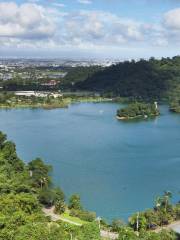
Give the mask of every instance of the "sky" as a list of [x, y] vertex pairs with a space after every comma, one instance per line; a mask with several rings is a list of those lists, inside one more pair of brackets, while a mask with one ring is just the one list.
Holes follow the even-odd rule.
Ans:
[[79, 59], [84, 58], [92, 58], [131, 59], [148, 58], [152, 56], [160, 58], [161, 57], [180, 55], [180, 0], [26, 0], [0, 0], [0, 57], [12, 57], [67, 58], [75, 58]]

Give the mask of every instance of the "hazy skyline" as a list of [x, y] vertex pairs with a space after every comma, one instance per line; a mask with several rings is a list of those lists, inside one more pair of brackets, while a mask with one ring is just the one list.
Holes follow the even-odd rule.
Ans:
[[180, 0], [97, 0], [36, 0], [22, 1], [24, 0], [8, 1], [0, 1], [0, 57], [40, 57], [79, 58], [83, 57], [90, 58], [121, 58], [119, 59], [147, 57], [153, 56], [157, 57], [178, 55], [180, 48]]

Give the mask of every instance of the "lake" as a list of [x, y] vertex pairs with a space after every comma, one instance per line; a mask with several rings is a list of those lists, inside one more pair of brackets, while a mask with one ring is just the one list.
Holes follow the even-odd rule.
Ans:
[[41, 157], [54, 168], [53, 175], [55, 184], [61, 186], [68, 197], [71, 193], [79, 193], [86, 208], [90, 210], [96, 211], [98, 215], [110, 220], [114, 218], [121, 218], [126, 220], [133, 213], [153, 206], [153, 202], [155, 197], [163, 193], [164, 190], [169, 190], [173, 192], [174, 197], [173, 201], [178, 201], [180, 197], [179, 193], [180, 189], [180, 115], [170, 113], [165, 105], [161, 107], [161, 116], [149, 121], [135, 122], [125, 122], [117, 121], [115, 117], [116, 111], [120, 105], [112, 103], [84, 103], [71, 105], [68, 109], [55, 109], [51, 110], [35, 109], [24, 109], [0, 110], [0, 129], [6, 133], [10, 139], [16, 142], [18, 155], [27, 162], [37, 157]]

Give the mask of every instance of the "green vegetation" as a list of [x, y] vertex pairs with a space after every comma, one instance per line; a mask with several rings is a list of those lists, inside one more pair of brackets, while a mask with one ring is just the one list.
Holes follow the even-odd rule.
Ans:
[[72, 195], [69, 201], [69, 209], [79, 210], [83, 209], [82, 208], [80, 200], [80, 196], [77, 194], [73, 194], [75, 195]]
[[[165, 191], [163, 196], [156, 199], [154, 209], [148, 210], [139, 214], [134, 214], [130, 219], [129, 223], [131, 227], [135, 230], [141, 231], [142, 230], [155, 229], [158, 227], [165, 226], [173, 222], [173, 221], [180, 220], [180, 204], [172, 205], [170, 201], [172, 197], [172, 193], [167, 191], [166, 193]], [[138, 220], [138, 230], [137, 227], [137, 218]]]
[[[74, 194], [70, 197], [68, 206], [65, 201], [65, 196], [62, 190], [53, 186], [52, 180], [49, 174], [52, 170], [51, 166], [47, 165], [39, 158], [35, 159], [27, 164], [18, 158], [16, 150], [15, 144], [7, 140], [6, 135], [0, 132], [0, 240], [22, 240], [26, 239], [35, 240], [69, 240], [73, 239], [80, 240], [101, 240], [100, 234], [99, 223], [104, 231], [109, 231], [116, 232], [119, 240], [173, 240], [177, 239], [176, 235], [170, 231], [160, 230], [158, 234], [150, 230], [166, 225], [174, 221], [180, 219], [180, 204], [172, 205], [170, 201], [171, 197], [171, 192], [165, 192], [162, 197], [157, 198], [154, 209], [133, 215], [130, 219], [128, 225], [119, 220], [114, 220], [111, 225], [107, 224], [104, 220], [95, 221], [95, 213], [89, 212], [83, 209], [79, 194]], [[42, 207], [51, 207], [55, 205], [55, 212], [60, 214], [60, 221], [52, 222], [49, 216], [45, 216], [42, 211]]]
[[[100, 239], [99, 229], [97, 224], [94, 222], [86, 222], [86, 226], [73, 226], [70, 224], [60, 221], [56, 223], [52, 222], [49, 217], [45, 217], [42, 211], [43, 204], [46, 207], [63, 205], [66, 207], [64, 192], [58, 188], [54, 188], [49, 174], [52, 169], [51, 166], [45, 164], [41, 159], [37, 158], [26, 165], [24, 162], [19, 159], [16, 153], [16, 149], [15, 144], [6, 140], [6, 135], [0, 132], [0, 240], [22, 240], [26, 239], [35, 240], [68, 240], [72, 239], [83, 240], [89, 239], [96, 240]], [[83, 223], [83, 221], [79, 220]]]
[[113, 220], [111, 227], [111, 231], [114, 231], [120, 234], [118, 240], [125, 240], [123, 239], [130, 240], [173, 240], [178, 239], [175, 233], [169, 230], [162, 230], [164, 226], [164, 229], [169, 224], [175, 221], [180, 221], [180, 204], [172, 205], [170, 199], [171, 201], [172, 196], [171, 192], [167, 191], [168, 192], [164, 192], [163, 196], [156, 199], [154, 209], [149, 209], [143, 212], [135, 214], [129, 218], [128, 226], [126, 225], [120, 220]]
[[62, 215], [61, 213], [61, 218], [64, 218], [65, 220], [69, 220], [75, 223], [76, 224], [81, 224], [81, 225], [89, 223], [86, 221], [82, 220], [78, 217], [74, 217], [70, 215], [70, 211], [68, 211], [64, 212]]
[[83, 210], [81, 210], [71, 209], [70, 214], [70, 216], [78, 218], [82, 220], [83, 221], [91, 222], [95, 221], [96, 217], [96, 213]]
[[18, 96], [14, 95], [14, 93], [7, 92], [4, 92], [0, 93], [0, 108], [44, 108], [49, 109], [58, 108], [62, 108], [67, 107], [70, 102], [71, 101], [67, 98], [68, 99], [64, 99], [61, 97], [54, 98], [53, 96], [42, 97], [28, 96], [30, 97], [22, 96]]
[[[124, 99], [130, 101], [134, 101], [134, 100], [147, 102], [154, 101], [167, 101], [170, 105], [170, 110], [179, 113], [180, 111], [179, 103], [180, 99], [180, 56], [176, 56], [172, 58], [163, 58], [159, 60], [154, 58], [147, 60], [142, 59], [138, 61], [125, 61], [109, 67], [89, 66], [91, 67], [32, 67], [23, 69], [19, 68], [15, 69], [11, 80], [2, 81], [1, 85], [5, 91], [31, 90], [40, 91], [58, 91], [59, 89], [72, 92], [85, 91], [97, 92], [101, 94], [101, 96], [113, 98]], [[53, 101], [49, 106], [48, 104], [38, 100], [35, 104], [30, 101], [29, 106], [36, 107], [41, 107], [54, 108], [67, 106], [67, 102], [61, 101]], [[14, 105], [10, 99], [9, 105], [13, 105], [24, 107], [29, 104], [22, 101], [16, 102]], [[52, 80], [54, 80], [54, 85], [47, 85]], [[8, 103], [4, 105], [7, 107]]]
[[157, 60], [153, 58], [147, 61], [145, 60], [141, 60], [137, 62], [133, 61], [126, 61], [109, 67], [97, 72], [88, 78], [84, 81], [76, 84], [75, 87], [82, 90], [96, 91], [113, 96], [127, 97], [131, 99], [151, 100], [155, 101], [160, 100], [167, 100], [171, 102], [177, 97], [179, 97], [180, 91], [180, 56], [171, 58], [162, 58], [161, 60]]
[[177, 113], [180, 113], [180, 99], [175, 99], [175, 101], [174, 99], [172, 103], [171, 101], [170, 107], [170, 111]]
[[79, 102], [101, 102], [110, 101], [111, 99], [95, 96], [94, 97], [90, 96], [82, 97], [83, 96], [59, 97], [55, 98], [49, 94], [50, 95], [46, 97], [42, 97], [28, 96], [29, 97], [23, 96], [17, 96], [13, 94], [15, 93], [5, 92], [1, 92], [0, 95], [0, 108], [8, 108], [6, 109], [15, 108], [42, 108], [47, 109], [62, 108], [66, 108], [71, 104]]
[[159, 233], [151, 232], [149, 232], [143, 231], [138, 234], [134, 232], [131, 228], [121, 228], [119, 232], [119, 236], [118, 240], [173, 240], [177, 239], [176, 235], [173, 232], [169, 231], [164, 231], [164, 230]]
[[117, 118], [121, 120], [141, 119], [145, 119], [157, 116], [158, 114], [159, 116], [159, 111], [157, 107], [157, 103], [151, 104], [142, 103], [138, 102], [134, 102], [136, 103], [129, 104], [126, 108], [120, 109], [117, 112]]
[[87, 211], [83, 209], [80, 199], [80, 196], [78, 194], [74, 194], [70, 197], [69, 202], [69, 203], [68, 207], [70, 211], [69, 214], [71, 217], [75, 217], [81, 219], [83, 221], [91, 222], [95, 221], [96, 217], [96, 213]]
[[[22, 69], [18, 67], [14, 69], [13, 70], [12, 78], [5, 81], [0, 82], [4, 89], [4, 90], [9, 91], [26, 91], [30, 90], [39, 91], [55, 91], [61, 89], [72, 89], [75, 83], [80, 82], [85, 80], [91, 76], [98, 71], [102, 69], [102, 68], [98, 66], [80, 67], [44, 67], [32, 66], [34, 67], [30, 67], [24, 68]], [[55, 80], [56, 84], [54, 85], [47, 85], [51, 80]], [[1, 73], [5, 73], [2, 70]]]
[[62, 84], [64, 89], [69, 88], [71, 89], [75, 83], [79, 82], [83, 82], [84, 81], [90, 77], [95, 73], [101, 70], [102, 70], [102, 68], [98, 66], [91, 66], [89, 67], [77, 67], [67, 68], [67, 74], [62, 80]]

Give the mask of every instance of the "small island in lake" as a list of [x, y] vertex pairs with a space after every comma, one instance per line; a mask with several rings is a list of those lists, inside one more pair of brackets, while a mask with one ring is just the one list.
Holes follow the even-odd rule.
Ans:
[[144, 103], [136, 102], [137, 103], [132, 103], [127, 106], [127, 107], [117, 110], [117, 116], [116, 114], [117, 119], [121, 120], [125, 120], [142, 119], [146, 119], [154, 117], [159, 115], [160, 113], [158, 109], [157, 101], [152, 104], [148, 103]]

